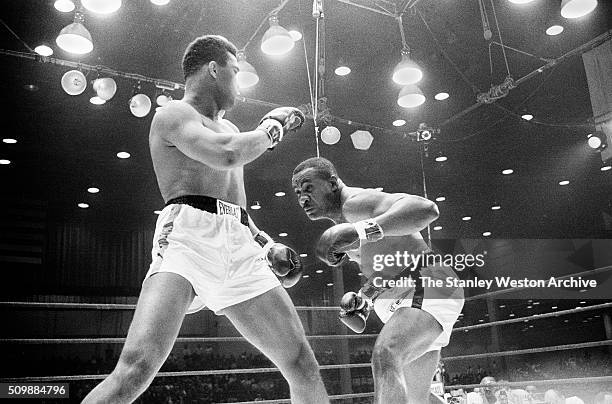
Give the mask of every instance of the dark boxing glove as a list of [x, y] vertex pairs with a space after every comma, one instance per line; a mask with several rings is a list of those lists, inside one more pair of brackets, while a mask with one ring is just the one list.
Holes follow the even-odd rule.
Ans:
[[357, 333], [362, 333], [365, 329], [368, 316], [372, 307], [368, 301], [354, 292], [348, 292], [342, 297], [340, 305], [339, 319], [352, 330]]
[[380, 240], [383, 236], [382, 228], [374, 221], [370, 219], [353, 223], [343, 223], [335, 225], [325, 231], [320, 238], [316, 248], [317, 257], [330, 266], [341, 266], [348, 260], [347, 251], [355, 250], [359, 249], [361, 239], [372, 242]]
[[299, 129], [305, 121], [305, 116], [299, 109], [291, 107], [280, 107], [271, 111], [262, 118], [258, 127], [267, 133], [271, 141], [271, 146], [268, 148], [272, 149], [282, 140], [285, 133], [290, 131]]
[[303, 271], [301, 262], [298, 253], [291, 248], [283, 244], [274, 242], [265, 232], [260, 231], [255, 237], [255, 241], [266, 250], [265, 257], [268, 265], [272, 271], [279, 279], [284, 288], [288, 288], [292, 287], [300, 280]]

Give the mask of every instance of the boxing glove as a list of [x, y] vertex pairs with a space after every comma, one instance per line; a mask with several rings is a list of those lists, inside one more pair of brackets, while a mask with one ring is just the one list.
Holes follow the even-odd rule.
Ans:
[[272, 271], [279, 279], [284, 288], [288, 288], [292, 287], [300, 280], [303, 271], [301, 261], [297, 252], [291, 248], [283, 244], [274, 242], [265, 232], [261, 231], [255, 236], [255, 241], [266, 251], [264, 256], [269, 267]]
[[268, 149], [273, 149], [283, 138], [283, 137], [286, 132], [299, 129], [305, 121], [305, 116], [299, 109], [291, 107], [280, 107], [271, 111], [262, 118], [258, 127], [258, 129], [264, 130], [268, 135], [271, 141], [271, 145]]
[[325, 231], [320, 238], [316, 247], [316, 253], [317, 257], [330, 266], [342, 266], [348, 259], [346, 252], [359, 249], [361, 240], [372, 242], [380, 240], [383, 236], [382, 228], [374, 221], [370, 219], [353, 223], [343, 223], [335, 225]]
[[357, 333], [362, 333], [365, 329], [368, 316], [372, 307], [368, 301], [369, 300], [363, 298], [354, 292], [348, 292], [342, 297], [340, 305], [339, 319], [352, 330]]

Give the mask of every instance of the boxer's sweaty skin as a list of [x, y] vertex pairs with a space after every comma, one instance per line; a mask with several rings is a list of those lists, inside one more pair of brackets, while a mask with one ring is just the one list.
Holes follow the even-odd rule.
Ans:
[[[243, 176], [243, 167], [224, 169], [217, 169], [188, 157], [164, 137], [165, 134], [153, 126], [149, 138], [150, 147], [152, 160], [158, 183], [164, 201], [183, 195], [204, 195], [220, 199], [246, 208], [246, 197]], [[184, 104], [182, 110], [188, 112], [190, 119], [217, 133], [239, 133], [238, 129], [230, 122], [224, 119], [213, 120], [199, 113], [195, 109], [185, 102], [175, 101]]]

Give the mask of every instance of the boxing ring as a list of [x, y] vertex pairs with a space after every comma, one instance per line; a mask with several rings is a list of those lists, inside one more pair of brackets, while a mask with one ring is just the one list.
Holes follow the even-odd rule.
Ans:
[[[442, 357], [441, 360], [444, 364], [455, 361], [485, 358], [506, 357], [548, 352], [556, 352], [580, 349], [612, 346], [612, 339], [532, 348]], [[135, 309], [135, 304], [104, 304], [76, 303], [0, 302], [0, 308], [11, 310], [42, 310], [55, 311], [59, 310], [98, 311], [130, 311]], [[543, 319], [602, 310], [612, 310], [612, 301], [599, 304], [494, 321], [454, 328], [453, 333], [457, 333], [511, 324], [537, 321]], [[125, 342], [124, 337], [101, 338], [1, 338], [0, 343], [4, 345], [49, 345], [72, 344], [121, 344]], [[612, 376], [581, 377], [496, 383], [486, 384], [487, 388], [506, 387], [575, 385], [583, 385], [599, 383], [612, 383]], [[172, 371], [159, 372], [156, 377], [174, 377], [260, 374], [279, 372], [274, 366], [254, 368], [206, 370]], [[66, 382], [89, 380], [103, 380], [108, 374], [92, 374], [86, 375], [7, 377], [0, 378], [1, 383]], [[227, 337], [178, 337], [176, 343], [230, 343], [246, 342], [246, 338], [229, 336]], [[307, 335], [308, 341], [325, 340], [339, 340], [376, 339], [377, 333], [366, 334], [333, 335]], [[348, 363], [319, 366], [321, 371], [346, 369], [371, 368], [371, 363]], [[520, 288], [512, 288], [498, 290], [468, 297], [465, 301], [473, 301], [514, 292]], [[338, 312], [338, 307], [318, 306], [296, 306], [297, 311], [308, 312]], [[329, 399], [336, 400], [374, 397], [372, 392], [331, 395]], [[444, 391], [478, 388], [482, 384], [457, 384], [444, 386]], [[567, 276], [592, 275], [612, 270], [612, 265]], [[285, 403], [290, 402], [288, 398], [262, 401], [244, 401], [240, 404], [253, 403]]]

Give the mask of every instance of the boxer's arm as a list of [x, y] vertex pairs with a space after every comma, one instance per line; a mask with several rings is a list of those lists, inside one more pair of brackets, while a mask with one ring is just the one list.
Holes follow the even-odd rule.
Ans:
[[155, 114], [151, 127], [151, 133], [159, 135], [186, 155], [191, 158], [218, 169], [229, 169], [244, 165], [254, 160], [266, 151], [271, 145], [270, 137], [264, 130], [258, 129], [253, 131], [238, 133], [217, 133], [203, 126], [198, 115], [184, 106], [175, 104], [170, 104]]
[[400, 193], [392, 194], [371, 190], [365, 190], [350, 197], [343, 206], [343, 213], [348, 217], [370, 218], [380, 226], [385, 236], [401, 236], [415, 233], [420, 231], [438, 218], [439, 212], [436, 204], [428, 199], [414, 195]]

